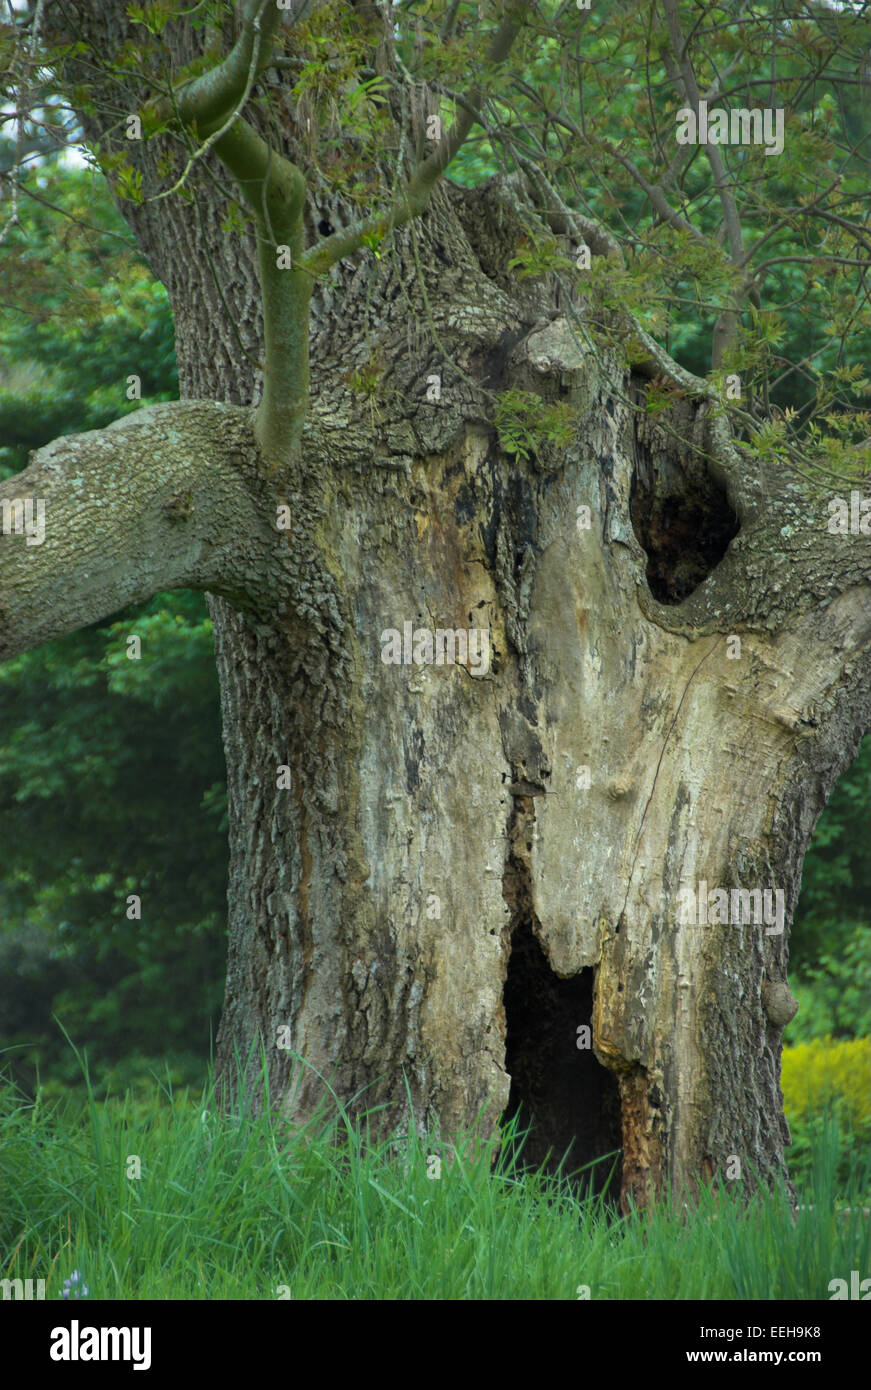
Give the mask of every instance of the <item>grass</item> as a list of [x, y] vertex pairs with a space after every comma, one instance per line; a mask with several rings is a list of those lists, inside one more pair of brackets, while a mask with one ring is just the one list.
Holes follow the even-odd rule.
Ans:
[[829, 1280], [869, 1269], [871, 1224], [855, 1205], [855, 1194], [867, 1186], [867, 1173], [857, 1174], [849, 1192], [839, 1194], [855, 1207], [849, 1216], [836, 1211], [834, 1136], [822, 1135], [813, 1165], [813, 1188], [800, 1196], [815, 1209], [794, 1214], [784, 1191], [755, 1198], [745, 1207], [735, 1182], [703, 1194], [694, 1212], [672, 1201], [623, 1219], [597, 1199], [582, 1200], [553, 1178], [518, 1172], [505, 1156], [492, 1171], [488, 1149], [470, 1139], [452, 1148], [435, 1140], [368, 1141], [366, 1120], [352, 1123], [339, 1105], [294, 1133], [242, 1102], [230, 1116], [221, 1116], [207, 1088], [199, 1098], [156, 1083], [150, 1094], [98, 1101], [88, 1084], [86, 1100], [30, 1101], [10, 1087], [0, 1091], [0, 1276], [46, 1280], [46, 1298], [59, 1298], [64, 1278], [80, 1270], [93, 1299], [461, 1299], [465, 1300], [574, 1299], [585, 1285], [594, 1299], [829, 1299]]

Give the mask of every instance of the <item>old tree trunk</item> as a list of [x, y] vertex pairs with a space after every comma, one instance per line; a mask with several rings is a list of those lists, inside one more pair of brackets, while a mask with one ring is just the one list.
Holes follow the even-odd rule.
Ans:
[[[788, 1134], [778, 1085], [790, 922], [810, 833], [831, 789], [871, 724], [871, 562], [867, 538], [828, 535], [825, 509], [791, 477], [749, 469], [709, 405], [688, 391], [660, 425], [641, 414], [646, 369], [630, 370], [582, 296], [569, 303], [548, 279], [518, 280], [507, 265], [535, 214], [521, 186], [504, 179], [472, 191], [441, 183], [422, 216], [395, 231], [389, 252], [361, 251], [324, 275], [311, 304], [311, 400], [301, 447], [277, 469], [262, 462], [248, 408], [260, 395], [261, 303], [253, 235], [224, 232], [222, 189], [195, 169], [197, 207], [177, 197], [123, 208], [173, 303], [183, 404], [145, 409], [106, 431], [48, 445], [2, 495], [47, 499], [47, 540], [37, 549], [5, 536], [0, 547], [0, 654], [7, 656], [176, 584], [209, 591], [221, 688], [230, 807], [229, 961], [218, 1065], [225, 1079], [263, 1038], [273, 1091], [296, 1119], [312, 1113], [327, 1083], [357, 1110], [385, 1103], [384, 1124], [457, 1131], [478, 1121], [487, 1134], [519, 1106], [534, 1119], [530, 1157], [571, 1150], [573, 1166], [622, 1147], [622, 1192], [643, 1203], [660, 1188], [753, 1166], [766, 1180], [781, 1170]], [[510, 452], [494, 423], [493, 395], [514, 388], [574, 409], [573, 439]], [[784, 891], [787, 924], [682, 922], [681, 893], [706, 888]], [[489, 664], [385, 663], [386, 632], [487, 629]], [[79, 6], [81, 34], [104, 65], [124, 36], [123, 6]], [[307, 192], [306, 230], [342, 213], [314, 183]], [[107, 143], [119, 101], [108, 116], [85, 115], [89, 139]], [[292, 1087], [293, 1053], [307, 1064]]]

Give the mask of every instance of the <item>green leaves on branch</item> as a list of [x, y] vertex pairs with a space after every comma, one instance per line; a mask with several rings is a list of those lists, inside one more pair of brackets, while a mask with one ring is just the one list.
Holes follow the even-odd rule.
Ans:
[[516, 271], [519, 279], [523, 279], [559, 271], [572, 272], [576, 269], [575, 264], [561, 248], [555, 237], [551, 239], [540, 237], [535, 240], [528, 238], [522, 241], [515, 256], [508, 261], [508, 269]]
[[513, 454], [525, 460], [538, 454], [547, 444], [563, 449], [573, 441], [576, 427], [576, 411], [566, 403], [547, 404], [540, 396], [521, 390], [509, 390], [496, 396], [494, 415], [500, 446], [506, 453]]
[[132, 4], [128, 6], [127, 13], [129, 19], [133, 22], [145, 26], [152, 35], [159, 37], [163, 32], [167, 25], [175, 16], [177, 8], [173, 0], [150, 0], [146, 5]]

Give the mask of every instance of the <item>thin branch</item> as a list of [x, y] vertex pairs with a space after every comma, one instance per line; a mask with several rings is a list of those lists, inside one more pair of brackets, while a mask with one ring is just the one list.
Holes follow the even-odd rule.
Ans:
[[831, 255], [824, 256], [777, 256], [763, 262], [756, 268], [756, 276], [760, 275], [771, 266], [789, 263], [812, 265], [823, 267], [831, 265], [840, 265], [860, 267], [864, 269], [868, 269], [868, 262], [864, 259], [855, 259]]
[[[357, 250], [371, 238], [382, 238], [391, 230], [423, 212], [436, 184], [461, 147], [477, 118], [476, 113], [484, 101], [486, 93], [483, 87], [476, 87], [464, 97], [461, 108], [450, 129], [440, 141], [437, 150], [418, 165], [389, 208], [366, 217], [349, 228], [335, 232], [302, 256], [302, 266], [318, 275]], [[523, 21], [510, 12], [500, 24], [486, 59], [486, 66], [499, 66], [507, 56]]]
[[[618, 241], [601, 223], [569, 208], [539, 168], [512, 148], [512, 154], [532, 185], [534, 196], [544, 212], [551, 229], [562, 235], [580, 236], [594, 254], [615, 257], [620, 264], [624, 264], [623, 252]], [[506, 143], [512, 144], [506, 131]]]
[[[39, 35], [44, 0], [37, 0], [32, 19], [32, 29], [16, 106], [16, 137], [11, 176], [11, 209], [9, 217], [0, 232], [0, 245], [4, 242], [13, 227], [21, 225], [18, 213], [19, 201], [19, 178], [22, 160], [25, 120], [27, 116], [30, 96], [30, 66], [33, 62]], [[11, 10], [13, 21], [17, 18]]]
[[[151, 201], [157, 201], [175, 193], [183, 187], [191, 170], [196, 162], [204, 157], [214, 148], [241, 114], [241, 110], [247, 102], [254, 85], [260, 65], [259, 61], [261, 42], [259, 27], [255, 26], [250, 62], [244, 87], [230, 111], [215, 130], [207, 136], [203, 144], [196, 147], [190, 157], [181, 175], [172, 187], [155, 196]], [[182, 110], [182, 103], [178, 101], [177, 108], [181, 116]], [[178, 100], [178, 91], [174, 94]]]
[[[718, 147], [706, 142], [705, 149], [720, 199], [731, 259], [737, 268], [742, 265], [744, 254], [742, 229], [736, 201], [732, 190], [731, 183]], [[673, 58], [678, 65], [686, 98], [698, 113], [702, 99], [688, 50], [688, 40], [684, 39], [680, 21], [677, 0], [662, 0], [666, 18]], [[737, 334], [740, 304], [750, 284], [745, 278], [741, 292], [736, 292], [734, 305], [719, 316], [714, 331], [712, 366], [719, 367]]]
[[[119, 241], [127, 248], [138, 253], [139, 248], [136, 241], [112, 230], [97, 226], [86, 221], [75, 214], [69, 212], [64, 208], [53, 203], [25, 185], [21, 185], [20, 191], [27, 197], [37, 202], [71, 221], [86, 230], [97, 233], [101, 237], [108, 237]], [[0, 180], [9, 181], [11, 177], [11, 172], [0, 172]]]
[[[736, 203], [731, 190], [731, 183], [723, 162], [718, 146], [706, 143], [705, 147], [721, 202], [731, 255], [736, 264], [740, 264], [743, 253], [742, 231]], [[676, 0], [662, 0], [667, 20], [674, 56], [679, 66], [687, 99], [697, 112], [702, 100], [692, 63], [688, 53], [688, 43], [683, 37]]]
[[610, 146], [608, 150], [609, 155], [622, 165], [645, 193], [652, 207], [661, 220], [676, 229], [688, 235], [699, 244], [708, 245], [708, 238], [670, 205], [661, 184], [651, 184], [637, 167], [632, 160]]

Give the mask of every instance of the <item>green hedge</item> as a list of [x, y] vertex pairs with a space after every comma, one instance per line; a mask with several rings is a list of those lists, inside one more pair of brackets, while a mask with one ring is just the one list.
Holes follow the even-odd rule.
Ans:
[[864, 1167], [867, 1175], [868, 1156], [871, 1143], [871, 1037], [841, 1040], [822, 1037], [783, 1050], [781, 1082], [785, 1109], [793, 1140], [787, 1156], [791, 1174], [799, 1189], [808, 1190], [812, 1177], [812, 1147], [824, 1128], [833, 1128], [838, 1140], [837, 1178], [840, 1187]]

